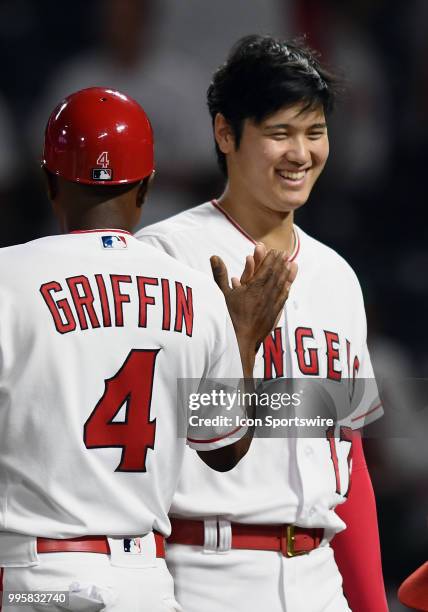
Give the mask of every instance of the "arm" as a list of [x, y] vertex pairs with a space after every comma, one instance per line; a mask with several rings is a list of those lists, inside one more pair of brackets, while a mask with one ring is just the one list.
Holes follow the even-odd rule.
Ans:
[[[197, 451], [199, 456], [210, 468], [220, 472], [224, 472], [229, 471], [234, 468], [237, 464], [245, 455], [248, 451], [254, 434], [254, 424], [247, 428], [245, 435], [232, 444], [214, 450], [206, 451]], [[245, 392], [252, 393], [254, 389], [253, 379], [249, 380], [245, 378]], [[247, 407], [246, 408], [246, 418], [253, 419], [255, 415], [255, 406]]]
[[[287, 264], [285, 253], [272, 250], [267, 253], [263, 245], [257, 245], [253, 256], [248, 257], [241, 279], [232, 279], [232, 289], [229, 285], [227, 268], [219, 257], [212, 257], [211, 262], [214, 279], [224, 294], [230, 317], [232, 321], [238, 343], [244, 377], [245, 393], [254, 393], [253, 372], [257, 350], [264, 339], [270, 332], [282, 310], [297, 272], [297, 264]], [[254, 426], [249, 426], [245, 435], [234, 443], [215, 450], [205, 451], [198, 451], [199, 457], [212, 469], [223, 472], [231, 470], [248, 451], [254, 434]], [[256, 406], [246, 406], [246, 416], [249, 420], [255, 418]]]
[[383, 579], [375, 499], [372, 485], [365, 460], [360, 431], [353, 431], [353, 455], [352, 482], [349, 496], [347, 501], [336, 508], [336, 513], [346, 523], [347, 527], [344, 531], [335, 536], [331, 543], [340, 572], [343, 578], [343, 588], [350, 607], [353, 612], [384, 612], [388, 610]]
[[264, 245], [260, 243], [255, 248], [253, 255], [247, 257], [244, 269], [240, 279], [232, 278], [232, 287], [229, 286], [228, 273], [224, 263], [218, 255], [211, 258], [212, 273], [215, 281], [223, 293], [229, 314], [233, 324], [241, 356], [244, 378], [252, 380], [256, 354], [262, 342], [274, 327], [282, 312], [292, 284], [297, 276], [297, 264], [288, 262], [287, 253], [271, 249], [267, 253]]

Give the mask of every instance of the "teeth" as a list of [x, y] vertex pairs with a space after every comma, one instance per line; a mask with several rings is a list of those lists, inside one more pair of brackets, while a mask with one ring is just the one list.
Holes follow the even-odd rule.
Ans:
[[293, 180], [301, 180], [305, 175], [305, 171], [295, 172], [291, 172], [283, 171], [279, 174], [284, 178], [285, 178]]

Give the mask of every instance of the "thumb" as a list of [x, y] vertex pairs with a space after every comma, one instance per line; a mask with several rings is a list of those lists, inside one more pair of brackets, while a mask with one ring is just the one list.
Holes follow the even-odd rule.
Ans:
[[227, 268], [221, 258], [217, 256], [212, 256], [210, 259], [213, 277], [216, 283], [219, 287], [225, 296], [230, 290]]

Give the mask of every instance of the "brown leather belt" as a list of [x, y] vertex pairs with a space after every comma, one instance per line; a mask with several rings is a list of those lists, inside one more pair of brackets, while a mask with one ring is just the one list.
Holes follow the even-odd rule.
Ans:
[[[287, 557], [292, 557], [307, 554], [319, 546], [324, 536], [324, 530], [320, 528], [307, 528], [284, 524], [280, 525], [255, 525], [236, 523], [231, 523], [231, 531], [232, 535], [231, 548], [237, 549], [263, 550], [280, 552]], [[205, 530], [203, 521], [172, 518], [171, 523], [172, 529], [171, 536], [167, 539], [167, 543], [173, 543], [198, 546], [204, 546]], [[219, 534], [217, 530], [217, 542]]]
[[[85, 536], [85, 537], [66, 539], [54, 539], [37, 537], [37, 553], [43, 553], [66, 552], [81, 552], [105, 554], [110, 554], [110, 548], [108, 540], [106, 536]], [[165, 558], [165, 539], [160, 533], [154, 532], [156, 547], [156, 557]]]

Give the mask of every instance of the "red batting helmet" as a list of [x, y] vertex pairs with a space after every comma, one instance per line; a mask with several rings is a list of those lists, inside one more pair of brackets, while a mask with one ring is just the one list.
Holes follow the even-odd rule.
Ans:
[[113, 89], [99, 88], [95, 87], [81, 90], [65, 98], [52, 113], [46, 126], [43, 160], [42, 164], [52, 173], [70, 181], [86, 184], [124, 184], [138, 181], [150, 175], [154, 169], [153, 134], [149, 120], [141, 106], [131, 98]]

